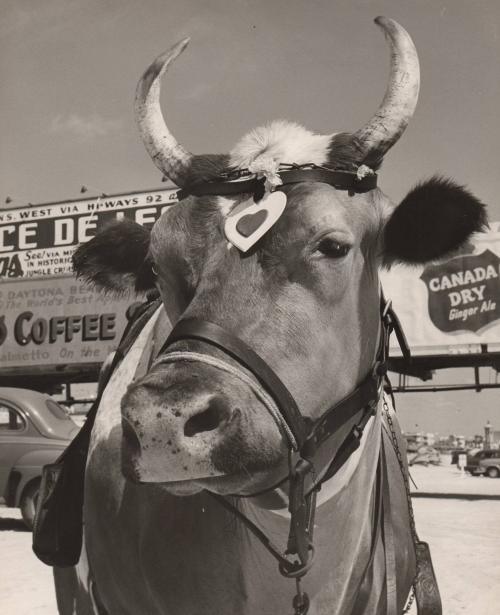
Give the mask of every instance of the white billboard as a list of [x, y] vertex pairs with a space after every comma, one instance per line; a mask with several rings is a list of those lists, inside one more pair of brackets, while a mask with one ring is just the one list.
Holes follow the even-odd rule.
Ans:
[[9, 280], [67, 275], [71, 275], [71, 258], [75, 247], [93, 237], [99, 229], [112, 219], [128, 218], [148, 227], [152, 226], [165, 207], [177, 202], [177, 190], [160, 190], [133, 193], [80, 200], [58, 202], [13, 209], [0, 210], [0, 280]]
[[[500, 352], [500, 222], [493, 222], [488, 232], [476, 234], [465, 248], [457, 255], [443, 262], [415, 267], [395, 266], [388, 272], [382, 272], [381, 277], [385, 295], [392, 300], [394, 309], [401, 321], [413, 355], [422, 355]], [[400, 354], [396, 340], [392, 337], [393, 355]]]

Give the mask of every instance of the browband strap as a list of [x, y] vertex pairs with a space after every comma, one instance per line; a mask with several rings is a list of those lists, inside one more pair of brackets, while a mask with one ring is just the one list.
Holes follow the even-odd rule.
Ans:
[[[324, 168], [304, 169], [297, 168], [278, 172], [283, 185], [305, 182], [317, 182], [326, 183], [340, 190], [346, 190], [356, 193], [364, 193], [377, 187], [377, 174], [372, 172], [360, 178], [356, 173], [346, 171], [332, 170]], [[255, 194], [258, 201], [263, 196], [265, 179], [254, 177], [250, 179], [233, 181], [226, 180], [220, 181], [210, 181], [186, 186], [177, 192], [179, 202], [188, 196], [205, 196], [212, 195], [223, 196], [250, 193]], [[280, 186], [275, 187], [279, 190]]]

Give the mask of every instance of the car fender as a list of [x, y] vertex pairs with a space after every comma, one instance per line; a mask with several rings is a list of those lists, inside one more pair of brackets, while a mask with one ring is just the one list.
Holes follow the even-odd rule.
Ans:
[[500, 463], [490, 460], [484, 460], [484, 463], [480, 463], [480, 466], [484, 473], [486, 473], [489, 468], [495, 468], [500, 471]]
[[18, 459], [10, 471], [9, 483], [15, 476], [17, 484], [14, 492], [10, 494], [10, 506], [18, 507], [25, 487], [33, 480], [41, 478], [42, 469], [44, 465], [54, 463], [63, 451], [67, 444], [63, 444], [63, 446], [46, 449], [40, 449], [31, 451]]

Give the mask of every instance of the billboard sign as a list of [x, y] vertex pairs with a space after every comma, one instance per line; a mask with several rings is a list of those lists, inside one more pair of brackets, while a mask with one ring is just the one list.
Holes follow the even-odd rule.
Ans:
[[479, 353], [486, 345], [490, 352], [500, 350], [500, 223], [491, 223], [489, 232], [476, 234], [469, 245], [459, 254], [445, 261], [420, 267], [395, 266], [391, 271], [382, 273], [382, 283], [386, 296], [392, 299], [393, 305], [402, 323], [413, 353], [422, 354]]
[[426, 267], [420, 277], [426, 285], [428, 294], [428, 314], [433, 323], [442, 332], [467, 331], [477, 332], [490, 323], [500, 320], [500, 257], [488, 249], [479, 254], [471, 254], [459, 256], [437, 265], [431, 265]]
[[10, 284], [0, 284], [0, 362], [3, 369], [19, 367], [28, 371], [32, 365], [45, 366], [72, 363], [98, 363], [104, 360], [109, 352], [115, 349], [127, 322], [126, 313], [130, 304], [138, 300], [133, 296], [124, 296], [117, 299], [96, 291], [70, 277], [56, 279], [28, 279]]
[[176, 202], [176, 190], [168, 189], [26, 207], [0, 210], [0, 363], [3, 370], [28, 374], [32, 371], [51, 366], [55, 369], [67, 364], [80, 365], [101, 363], [117, 345], [127, 322], [127, 309], [138, 300], [134, 294], [115, 297], [93, 290], [73, 277], [71, 267], [72, 254], [77, 245], [91, 239], [97, 231], [113, 219], [128, 218], [150, 228], [165, 209]]
[[0, 280], [13, 280], [23, 278], [40, 278], [64, 275], [71, 275], [71, 256], [76, 246], [89, 240], [100, 228], [113, 219], [128, 218], [150, 228], [168, 205], [177, 202], [176, 190], [163, 190], [119, 195], [33, 206], [16, 209], [0, 210]]

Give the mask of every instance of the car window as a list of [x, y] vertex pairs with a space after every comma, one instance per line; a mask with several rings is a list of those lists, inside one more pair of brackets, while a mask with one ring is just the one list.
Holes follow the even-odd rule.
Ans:
[[12, 408], [0, 403], [0, 430], [3, 432], [19, 431], [25, 429], [26, 423], [23, 417], [16, 411]]
[[45, 403], [48, 409], [52, 415], [59, 419], [64, 420], [70, 420], [69, 416], [62, 406], [55, 401], [51, 399], [47, 399]]

